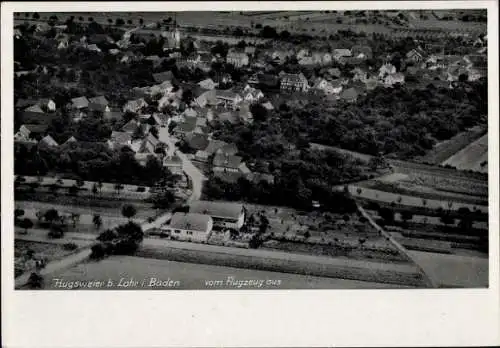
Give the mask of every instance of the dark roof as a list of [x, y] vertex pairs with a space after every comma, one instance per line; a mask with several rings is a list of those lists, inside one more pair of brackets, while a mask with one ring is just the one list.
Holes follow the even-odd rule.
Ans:
[[357, 98], [358, 97], [358, 93], [356, 89], [354, 88], [350, 88], [343, 91], [342, 92], [340, 96], [342, 99], [347, 100], [352, 100]]
[[156, 83], [161, 83], [165, 81], [170, 81], [174, 79], [173, 73], [170, 71], [164, 71], [166, 72], [155, 73], [154, 72], [153, 77]]
[[217, 171], [213, 173], [214, 177], [228, 183], [236, 183], [239, 179], [244, 177], [244, 175], [240, 172], [225, 172]]
[[213, 166], [216, 167], [222, 167], [238, 169], [242, 161], [242, 157], [233, 155], [230, 155], [222, 153], [216, 153], [213, 160]]
[[216, 217], [235, 219], [239, 218], [239, 217], [243, 210], [243, 205], [239, 203], [227, 202], [200, 201], [196, 201], [190, 205], [190, 213], [195, 213], [204, 214]]
[[71, 101], [74, 107], [79, 108], [85, 108], [89, 106], [89, 100], [84, 96], [80, 97], [79, 97], [71, 99]]
[[107, 105], [100, 104], [94, 103], [89, 103], [88, 107], [89, 111], [93, 111], [104, 112], [106, 109]]
[[176, 131], [185, 132], [192, 132], [196, 127], [196, 117], [185, 117], [185, 121], [178, 124], [175, 129]]
[[197, 231], [202, 231], [204, 232], [208, 230], [212, 218], [208, 215], [201, 214], [197, 213], [186, 213], [176, 212], [172, 217], [169, 226], [174, 229], [188, 230]]
[[204, 134], [192, 133], [194, 134], [190, 134], [186, 137], [186, 141], [191, 148], [197, 150], [202, 150], [206, 149], [209, 143], [208, 136]]
[[23, 98], [17, 100], [15, 107], [18, 108], [25, 108], [29, 106], [33, 106], [33, 105], [37, 104], [37, 101], [32, 99], [21, 99]]
[[102, 105], [107, 106], [109, 103], [105, 97], [103, 96], [98, 96], [89, 99], [89, 103], [95, 104], [99, 104]]
[[39, 133], [37, 134], [43, 133], [48, 129], [48, 125], [32, 124], [24, 124], [24, 128], [25, 126], [30, 132], [35, 133]]

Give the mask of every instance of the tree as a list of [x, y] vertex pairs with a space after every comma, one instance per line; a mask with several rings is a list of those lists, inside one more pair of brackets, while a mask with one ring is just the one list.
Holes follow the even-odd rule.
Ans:
[[14, 213], [15, 221], [16, 221], [22, 216], [26, 213], [25, 212], [23, 209], [18, 208], [16, 209], [15, 209]]
[[166, 209], [170, 207], [175, 201], [175, 196], [171, 191], [167, 190], [163, 191], [165, 192], [158, 193], [154, 195], [151, 199], [152, 203], [153, 201], [154, 208], [159, 209]]
[[422, 201], [422, 206], [425, 208], [427, 204], [427, 200], [423, 198]]
[[93, 195], [96, 195], [98, 192], [97, 184], [95, 182], [92, 187], [92, 191]]
[[94, 20], [93, 17], [88, 17], [88, 21], [91, 22], [95, 21]]
[[77, 195], [78, 191], [78, 187], [75, 185], [71, 185], [73, 186], [68, 187], [68, 193], [71, 195]]
[[76, 185], [78, 188], [82, 188], [83, 187], [85, 183], [84, 180], [80, 179], [77, 179], [76, 181]]
[[35, 272], [32, 272], [28, 280], [27, 285], [30, 289], [39, 289], [43, 288], [44, 282], [44, 277], [39, 274]]
[[62, 238], [64, 235], [64, 231], [62, 226], [60, 225], [52, 225], [48, 234], [48, 237], [51, 238]]
[[394, 221], [394, 211], [388, 208], [381, 208], [378, 213], [379, 213], [380, 217], [387, 223], [390, 223]]
[[359, 196], [360, 194], [361, 196], [362, 190], [361, 188], [357, 188], [357, 189], [356, 191]]
[[398, 204], [401, 204], [402, 200], [402, 197], [400, 196], [398, 196], [397, 200]]
[[97, 240], [103, 242], [107, 242], [112, 241], [118, 237], [118, 235], [115, 230], [109, 229], [108, 229], [104, 231], [97, 237]]
[[23, 233], [27, 234], [28, 230], [28, 229], [32, 228], [34, 224], [33, 223], [30, 219], [26, 218], [24, 218], [18, 225], [26, 231]]
[[140, 18], [139, 20], [139, 24], [142, 25], [144, 24], [144, 22], [143, 18]]
[[468, 231], [468, 230], [472, 229], [474, 220], [472, 216], [471, 211], [466, 207], [462, 207], [458, 209], [458, 212], [460, 216], [460, 220], [458, 224], [458, 227], [464, 231]]
[[120, 191], [124, 189], [124, 186], [120, 183], [118, 183], [114, 185], [114, 188], [118, 195], [120, 192]]
[[311, 238], [309, 237], [311, 236], [309, 231], [306, 231], [304, 234], [304, 238], [307, 239]]
[[93, 215], [93, 219], [92, 221], [96, 229], [99, 230], [102, 225], [103, 222], [101, 216], [97, 214], [95, 214]]
[[127, 204], [122, 207], [122, 215], [130, 220], [132, 217], [136, 215], [137, 211], [134, 205], [128, 204]]
[[455, 224], [455, 219], [449, 214], [447, 213], [440, 216], [440, 220], [443, 224], [447, 225], [451, 225]]
[[76, 213], [71, 213], [71, 218], [73, 226], [74, 227], [76, 227], [76, 224], [79, 222], [80, 218], [80, 214]]
[[109, 24], [112, 24], [113, 22], [114, 21], [110, 18], [107, 19], [109, 20], [107, 20]]
[[37, 12], [33, 13], [33, 14], [32, 18], [37, 20], [41, 17], [40, 16], [38, 12]]
[[399, 215], [401, 215], [401, 219], [406, 223], [413, 218], [413, 213], [409, 211], [404, 211]]
[[117, 18], [115, 22], [115, 23], [117, 26], [121, 26], [125, 24], [124, 20], [121, 18]]
[[52, 224], [56, 221], [60, 219], [59, 212], [55, 209], [50, 209], [45, 212], [44, 217], [45, 221], [46, 221]]

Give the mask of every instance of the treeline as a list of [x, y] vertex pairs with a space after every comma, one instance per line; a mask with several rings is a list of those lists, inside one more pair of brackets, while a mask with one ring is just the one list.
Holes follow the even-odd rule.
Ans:
[[149, 157], [144, 167], [136, 161], [132, 150], [125, 148], [120, 151], [112, 151], [103, 143], [87, 143], [71, 143], [62, 145], [58, 147], [28, 146], [24, 144], [15, 144], [15, 160], [14, 171], [16, 175], [43, 176], [50, 172], [56, 172], [69, 178], [100, 182], [107, 182], [151, 186], [160, 181], [171, 177], [171, 173], [164, 167], [160, 161], [153, 156]]
[[284, 135], [290, 135], [294, 138], [301, 134], [309, 141], [338, 147], [373, 155], [381, 153], [403, 159], [425, 154], [436, 142], [446, 140], [460, 132], [478, 124], [485, 124], [487, 112], [487, 80], [463, 83], [453, 90], [430, 87], [425, 90], [409, 90], [403, 87], [397, 87], [389, 93], [383, 88], [378, 88], [364, 96], [360, 97], [356, 103], [339, 103], [326, 109], [323, 104], [313, 102], [301, 107], [282, 104], [278, 109], [279, 116], [269, 119], [269, 123], [273, 122], [277, 128], [281, 129]]

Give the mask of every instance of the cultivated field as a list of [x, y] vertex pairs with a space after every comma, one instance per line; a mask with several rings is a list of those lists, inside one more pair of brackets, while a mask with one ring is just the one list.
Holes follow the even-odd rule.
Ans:
[[[163, 280], [171, 280], [180, 284], [170, 289], [238, 289], [238, 285], [232, 286], [226, 282], [229, 277], [233, 277], [237, 280], [264, 280], [263, 289], [316, 289], [367, 288], [404, 288], [405, 286], [352, 280], [328, 278], [255, 270], [199, 264], [125, 256], [115, 256], [99, 262], [81, 264], [59, 274], [54, 274], [51, 278], [60, 278], [69, 281], [104, 280], [112, 279], [116, 285], [121, 278], [141, 280], [145, 279], [156, 278]], [[53, 280], [47, 279], [47, 289], [55, 289]], [[147, 286], [143, 287], [139, 286], [133, 290], [150, 290], [156, 288]], [[241, 289], [254, 289], [258, 287], [242, 286]], [[109, 290], [125, 289], [114, 286]], [[165, 287], [159, 287], [155, 289], [165, 289]]]
[[487, 131], [481, 127], [475, 127], [468, 131], [459, 133], [450, 139], [442, 142], [435, 145], [435, 147], [424, 156], [416, 160], [420, 161], [424, 163], [435, 164], [441, 164], [448, 159], [448, 158], [466, 147], [474, 141], [481, 137]]
[[466, 147], [456, 153], [447, 159], [441, 164], [445, 165], [449, 165], [456, 168], [460, 170], [471, 170], [486, 173], [488, 173], [488, 135], [486, 134]]

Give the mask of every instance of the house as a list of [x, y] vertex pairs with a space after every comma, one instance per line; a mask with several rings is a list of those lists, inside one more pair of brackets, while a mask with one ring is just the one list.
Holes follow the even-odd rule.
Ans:
[[48, 125], [29, 124], [25, 124], [20, 127], [18, 131], [14, 136], [15, 139], [20, 140], [28, 141], [31, 140], [38, 140], [42, 138], [45, 134], [48, 128]]
[[193, 92], [194, 104], [202, 108], [208, 105], [214, 105], [217, 103], [216, 90], [214, 89], [205, 89], [200, 87], [199, 89], [191, 91]]
[[86, 49], [93, 52], [101, 52], [101, 49], [95, 44], [90, 44], [92, 45], [88, 45], [87, 44]]
[[85, 109], [89, 107], [89, 100], [84, 96], [80, 97], [79, 97], [71, 99], [71, 106], [72, 108], [77, 110], [81, 110]]
[[374, 78], [370, 78], [366, 80], [365, 81], [366, 90], [370, 91], [371, 90], [375, 89], [378, 85], [378, 79]]
[[371, 59], [372, 57], [372, 51], [371, 47], [364, 45], [356, 45], [351, 48], [351, 51], [352, 57], [362, 59]]
[[148, 103], [142, 98], [138, 98], [140, 99], [132, 100], [128, 101], [123, 107], [123, 110], [124, 114], [126, 112], [139, 113], [148, 106]]
[[216, 90], [216, 94], [215, 96], [218, 102], [227, 108], [228, 107], [235, 109], [239, 103], [243, 101], [242, 97], [238, 94], [230, 90]]
[[347, 57], [351, 57], [352, 55], [352, 53], [350, 49], [345, 49], [341, 48], [343, 49], [334, 49], [333, 52], [333, 59], [338, 60], [341, 58]]
[[60, 145], [49, 135], [47, 135], [39, 141], [39, 145], [41, 145], [49, 147], [56, 147]]
[[56, 109], [56, 105], [54, 101], [50, 99], [44, 98], [38, 100], [37, 105], [38, 105], [44, 110], [48, 112], [54, 112]]
[[246, 46], [244, 49], [244, 53], [248, 55], [249, 56], [253, 56], [251, 57], [255, 56], [256, 48], [255, 46]]
[[420, 63], [425, 60], [425, 53], [421, 48], [417, 48], [409, 51], [406, 55], [406, 60], [418, 64], [416, 63]]
[[17, 109], [21, 109], [29, 107], [37, 104], [37, 101], [32, 99], [25, 99], [21, 98], [19, 99], [18, 99], [15, 105], [16, 110]]
[[123, 113], [120, 109], [114, 108], [110, 108], [109, 111], [105, 111], [103, 114], [104, 119], [111, 120], [113, 119], [120, 120], [123, 118]]
[[199, 201], [191, 203], [189, 212], [194, 213], [208, 215], [212, 217], [214, 227], [225, 228], [232, 228], [238, 230], [243, 227], [245, 216], [245, 211], [242, 204], [238, 203], [228, 202]]
[[201, 162], [205, 163], [207, 162], [210, 155], [205, 151], [202, 150], [198, 150], [195, 154], [195, 160]]
[[166, 115], [162, 113], [154, 113], [152, 116], [153, 120], [155, 124], [161, 127], [167, 126], [169, 122], [169, 117]]
[[27, 122], [47, 121], [46, 117], [47, 115], [38, 104], [29, 107], [23, 110], [22, 115], [22, 119]]
[[[254, 88], [247, 84], [244, 88], [241, 88], [237, 89], [238, 93], [242, 96], [244, 102], [245, 101], [251, 103], [259, 100], [264, 97], [264, 95], [261, 90], [257, 89]], [[236, 92], [236, 89], [232, 89], [235, 90]]]
[[172, 217], [169, 224], [161, 226], [161, 230], [169, 233], [172, 239], [186, 240], [200, 242], [205, 242], [210, 238], [214, 223], [212, 217], [208, 215], [196, 213], [187, 213], [175, 212]]
[[160, 142], [155, 136], [150, 133], [143, 140], [139, 149], [137, 152], [139, 153], [143, 153], [154, 154]]
[[345, 101], [350, 102], [354, 102], [357, 100], [358, 96], [358, 91], [354, 88], [352, 87], [342, 91], [340, 95], [340, 98]]
[[72, 136], [66, 140], [63, 144], [64, 145], [70, 144], [72, 143], [76, 143], [78, 142], [76, 138], [73, 136]]
[[328, 95], [338, 94], [342, 91], [343, 87], [340, 81], [336, 80], [332, 82], [330, 82], [322, 78], [317, 78], [312, 88], [315, 90], [320, 91]]
[[159, 67], [162, 63], [164, 59], [156, 55], [151, 55], [153, 56], [147, 56], [143, 59], [148, 62], [150, 62], [153, 66], [153, 68], [155, 68]]
[[195, 130], [196, 126], [196, 117], [185, 117], [184, 121], [179, 123], [174, 129], [173, 132], [176, 137], [182, 138], [188, 134], [193, 132]]
[[232, 124], [237, 124], [239, 121], [239, 114], [235, 111], [234, 110], [232, 111], [222, 112], [217, 115], [217, 120], [220, 122], [228, 122]]
[[97, 104], [107, 106], [110, 104], [104, 96], [98, 96], [89, 99], [89, 105], [90, 103]]
[[57, 46], [57, 50], [58, 48], [59, 50], [68, 48], [69, 44], [69, 42], [67, 38], [62, 38], [64, 39], [59, 40], [59, 42]]
[[208, 135], [204, 134], [191, 133], [186, 135], [185, 140], [188, 145], [191, 149], [197, 150], [197, 151], [206, 149], [209, 143]]
[[252, 173], [247, 174], [246, 176], [247, 180], [248, 180], [256, 184], [260, 184], [263, 182], [272, 185], [274, 184], [275, 180], [274, 176], [272, 174], [260, 173], [250, 172]]
[[270, 111], [274, 110], [274, 107], [272, 103], [268, 101], [266, 102], [262, 104], [261, 104], [266, 110]]
[[306, 57], [302, 57], [298, 62], [299, 65], [306, 66], [310, 66], [315, 64], [315, 63], [312, 56], [304, 56]]
[[181, 159], [176, 155], [167, 157], [163, 160], [163, 166], [167, 168], [172, 174], [177, 175], [182, 175], [183, 173], [183, 164]]
[[88, 108], [89, 111], [93, 112], [97, 112], [101, 114], [108, 113], [110, 112], [110, 107], [107, 105], [99, 104], [90, 102]]
[[130, 133], [124, 132], [112, 131], [112, 133], [109, 140], [108, 140], [107, 144], [110, 149], [115, 150], [119, 149], [125, 146], [131, 146], [132, 140], [132, 136]]
[[223, 148], [224, 146], [228, 145], [226, 142], [218, 140], [213, 139], [211, 140], [210, 140], [208, 145], [205, 150], [209, 155], [215, 154], [218, 150]]
[[365, 82], [368, 77], [368, 73], [362, 69], [357, 67], [350, 71], [352, 72], [353, 76], [352, 80], [354, 81], [358, 81]]
[[137, 129], [140, 125], [141, 124], [137, 121], [133, 119], [130, 120], [130, 121], [125, 124], [122, 128], [122, 131], [128, 133], [132, 135], [137, 131]]
[[392, 86], [398, 83], [401, 84], [403, 84], [405, 80], [405, 78], [404, 74], [400, 73], [395, 73], [386, 75], [384, 79], [384, 84], [387, 86]]
[[216, 89], [214, 88], [218, 86], [218, 84], [214, 82], [211, 78], [209, 78], [199, 82], [198, 85], [202, 88], [209, 90], [211, 90]]
[[301, 49], [296, 55], [296, 59], [300, 61], [302, 59], [311, 55], [309, 49], [305, 48], [303, 49]]
[[183, 113], [184, 116], [187, 117], [197, 117], [198, 115], [197, 111], [192, 108], [187, 108]]
[[379, 70], [379, 79], [384, 80], [387, 75], [395, 74], [396, 72], [396, 67], [393, 65], [389, 63], [385, 63], [387, 64], [382, 65]]
[[216, 153], [213, 160], [212, 165], [213, 165], [212, 170], [215, 172], [239, 172], [241, 163], [242, 165], [242, 157], [238, 156], [221, 153]]
[[245, 53], [235, 52], [231, 52], [227, 54], [226, 58], [226, 62], [233, 65], [237, 68], [244, 66], [247, 66], [249, 63], [249, 58], [247, 54]]
[[337, 68], [329, 68], [326, 73], [331, 77], [331, 78], [336, 79], [340, 78], [342, 74], [341, 75], [341, 71]]
[[302, 73], [296, 74], [286, 74], [286, 73], [282, 75], [282, 76], [280, 84], [280, 89], [283, 91], [300, 91], [304, 92], [308, 90], [308, 82], [304, 75]]
[[163, 72], [157, 73], [153, 73], [153, 78], [156, 83], [162, 83], [166, 81], [173, 81], [175, 78], [172, 72], [170, 71], [165, 71]]
[[276, 50], [278, 51], [274, 51], [271, 55], [271, 59], [276, 63], [281, 64], [285, 63], [287, 59], [293, 56], [293, 52], [289, 51], [284, 51]]

